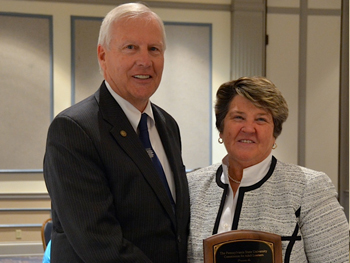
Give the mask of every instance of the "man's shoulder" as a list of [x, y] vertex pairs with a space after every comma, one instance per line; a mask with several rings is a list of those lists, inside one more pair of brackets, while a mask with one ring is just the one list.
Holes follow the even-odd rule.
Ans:
[[85, 112], [91, 108], [95, 108], [93, 106], [97, 104], [95, 99], [94, 95], [92, 95], [72, 105], [61, 112], [57, 115], [70, 115], [82, 112], [84, 113]]
[[104, 94], [104, 90], [108, 91], [107, 90], [107, 89], [104, 84], [105, 83], [102, 83], [99, 89], [93, 94], [63, 110], [56, 116], [61, 117], [67, 116], [66, 117], [78, 118], [83, 116], [90, 115], [91, 117], [92, 112], [97, 112], [100, 104], [101, 96], [105, 96]]
[[151, 103], [154, 114], [158, 114], [161, 118], [173, 119], [173, 117], [169, 114], [171, 113], [169, 113], [161, 107], [153, 103]]
[[162, 121], [166, 126], [173, 125], [178, 126], [176, 121], [172, 116], [172, 115], [165, 110], [159, 106], [155, 104], [152, 103], [152, 107], [154, 116], [156, 119], [157, 122], [157, 119]]

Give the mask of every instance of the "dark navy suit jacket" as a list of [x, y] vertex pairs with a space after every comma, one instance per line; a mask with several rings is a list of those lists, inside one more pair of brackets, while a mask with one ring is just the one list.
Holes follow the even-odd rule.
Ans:
[[156, 126], [173, 173], [176, 187], [176, 214], [173, 213], [171, 203], [150, 159], [122, 109], [103, 84], [95, 94], [60, 113], [53, 121], [49, 128], [44, 163], [44, 175], [47, 188], [51, 198], [53, 225], [51, 263], [86, 262], [96, 263], [113, 262], [134, 263], [138, 262], [171, 263], [186, 263], [187, 240], [189, 223], [189, 196], [185, 168], [182, 161], [180, 132], [176, 121], [162, 109], [152, 104]]

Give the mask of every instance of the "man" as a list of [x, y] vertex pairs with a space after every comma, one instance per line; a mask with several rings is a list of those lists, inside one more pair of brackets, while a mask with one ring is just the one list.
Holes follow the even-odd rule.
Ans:
[[[51, 198], [53, 224], [51, 262], [90, 262], [95, 263], [114, 262], [133, 263], [137, 262], [182, 263], [186, 262], [186, 256], [189, 216], [189, 199], [187, 181], [181, 157], [181, 143], [179, 129], [174, 119], [162, 109], [151, 103], [149, 99], [157, 89], [161, 80], [164, 62], [165, 36], [163, 23], [158, 16], [142, 4], [124, 4], [112, 10], [105, 18], [101, 26], [98, 47], [98, 60], [105, 80], [95, 94], [59, 114], [53, 121], [49, 129], [44, 164], [44, 177]], [[137, 127], [141, 117], [141, 113], [145, 113], [146, 126], [152, 146], [146, 150], [138, 135], [142, 131]], [[158, 156], [165, 175], [163, 184], [153, 163], [154, 155]]]

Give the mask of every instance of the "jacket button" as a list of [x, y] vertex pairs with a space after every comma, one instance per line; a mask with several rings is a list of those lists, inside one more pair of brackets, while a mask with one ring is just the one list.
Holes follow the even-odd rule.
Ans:
[[177, 238], [179, 244], [180, 242], [181, 244], [181, 238], [179, 234]]

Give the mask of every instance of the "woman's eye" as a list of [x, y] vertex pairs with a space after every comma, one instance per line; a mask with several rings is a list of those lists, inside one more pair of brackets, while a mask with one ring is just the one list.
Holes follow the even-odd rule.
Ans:
[[242, 120], [245, 119], [241, 116], [234, 116], [234, 119], [238, 120]]
[[257, 121], [260, 122], [265, 122], [268, 121], [264, 118], [258, 118]]

